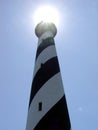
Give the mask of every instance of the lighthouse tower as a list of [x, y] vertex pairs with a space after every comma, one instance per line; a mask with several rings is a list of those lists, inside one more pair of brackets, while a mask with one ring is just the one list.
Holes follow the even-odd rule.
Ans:
[[64, 89], [61, 76], [58, 60], [58, 59], [55, 46], [54, 38], [57, 32], [56, 26], [52, 23], [48, 23], [42, 22], [36, 26], [35, 32], [38, 38], [38, 45], [35, 62], [35, 66], [34, 71], [30, 98], [28, 112], [27, 123], [26, 130], [71, 130], [70, 120], [69, 117], [67, 105], [65, 96], [64, 91]]

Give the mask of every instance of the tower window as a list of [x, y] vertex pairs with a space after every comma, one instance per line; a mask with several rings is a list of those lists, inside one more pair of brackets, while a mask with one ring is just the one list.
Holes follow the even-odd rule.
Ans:
[[44, 65], [43, 62], [42, 64], [41, 62], [41, 69]]
[[38, 107], [38, 111], [42, 111], [42, 102], [39, 102]]

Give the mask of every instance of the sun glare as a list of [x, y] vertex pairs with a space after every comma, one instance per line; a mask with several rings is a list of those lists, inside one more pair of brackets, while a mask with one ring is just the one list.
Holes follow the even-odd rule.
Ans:
[[57, 10], [55, 10], [57, 9], [51, 6], [42, 6], [40, 7], [35, 11], [34, 16], [34, 24], [36, 25], [42, 21], [45, 22], [49, 22], [47, 23], [51, 22], [55, 24], [57, 27], [59, 24], [59, 14]]

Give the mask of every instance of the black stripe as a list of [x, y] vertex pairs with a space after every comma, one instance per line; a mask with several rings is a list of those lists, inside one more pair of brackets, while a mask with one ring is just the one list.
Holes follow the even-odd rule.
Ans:
[[68, 112], [67, 105], [65, 98], [65, 96], [63, 96], [60, 101], [49, 110], [46, 114], [40, 121], [34, 129], [35, 130], [70, 130], [71, 126]]
[[59, 72], [60, 72], [58, 61], [57, 57], [52, 57], [54, 58], [49, 59], [46, 63], [41, 65], [41, 67], [36, 74], [33, 80], [32, 85], [31, 93], [29, 105], [29, 107], [34, 96], [37, 92], [43, 85], [45, 82], [46, 82], [53, 76]]
[[44, 39], [40, 45], [39, 46], [37, 50], [36, 58], [37, 60], [37, 58], [43, 50], [49, 46], [54, 45], [54, 40], [51, 36], [50, 38]]

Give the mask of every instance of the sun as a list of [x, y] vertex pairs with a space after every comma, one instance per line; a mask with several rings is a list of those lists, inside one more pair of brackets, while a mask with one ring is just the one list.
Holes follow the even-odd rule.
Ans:
[[59, 22], [59, 14], [56, 8], [52, 6], [48, 5], [44, 5], [46, 6], [42, 6], [37, 9], [34, 14], [34, 24], [36, 25], [41, 22], [43, 21], [44, 22], [50, 23], [50, 22], [54, 23], [58, 28]]

